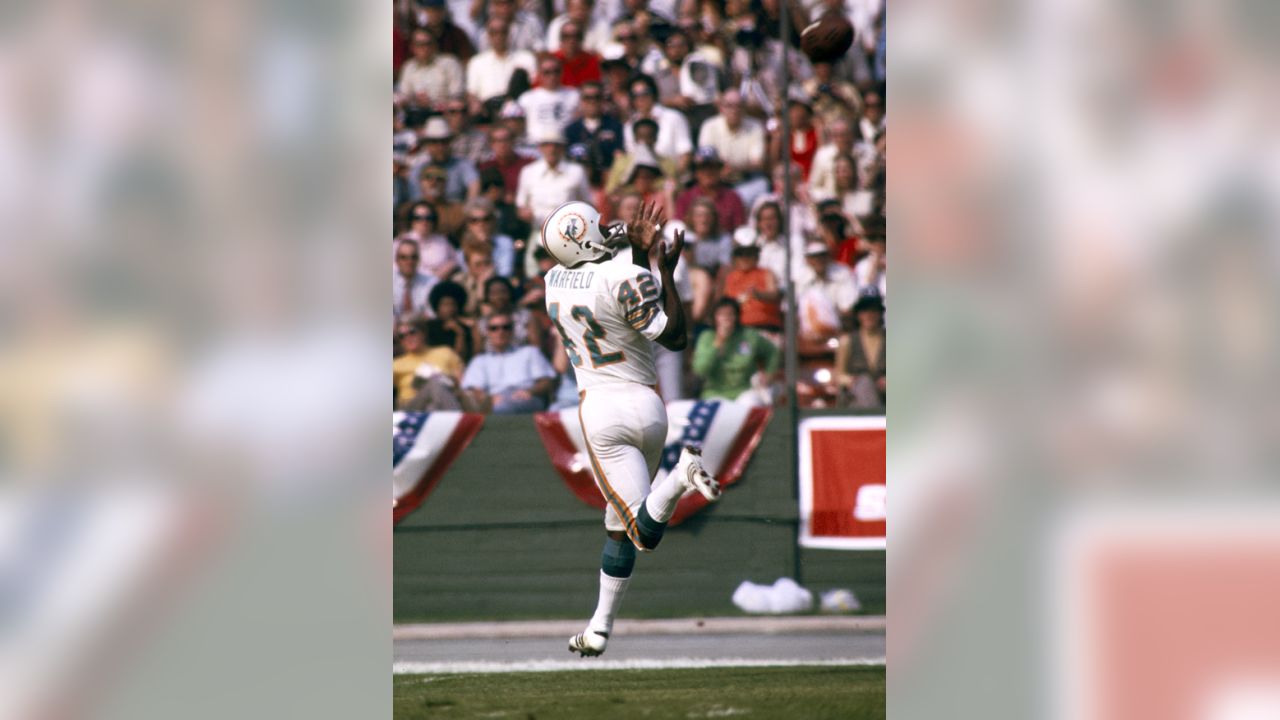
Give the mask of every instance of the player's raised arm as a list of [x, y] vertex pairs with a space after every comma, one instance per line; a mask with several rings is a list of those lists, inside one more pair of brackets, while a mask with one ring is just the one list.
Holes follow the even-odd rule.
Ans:
[[627, 225], [627, 240], [631, 247], [633, 264], [648, 270], [650, 266], [650, 257], [661, 226], [665, 219], [658, 208], [656, 203], [642, 203], [636, 212], [632, 223]]
[[659, 251], [659, 266], [663, 296], [663, 310], [669, 320], [661, 334], [656, 338], [656, 342], [666, 349], [676, 351], [684, 349], [687, 345], [687, 329], [683, 302], [679, 296], [674, 276], [674, 272], [684, 247], [685, 242], [683, 230], [677, 230], [674, 234], [674, 242], [670, 247], [662, 246]]

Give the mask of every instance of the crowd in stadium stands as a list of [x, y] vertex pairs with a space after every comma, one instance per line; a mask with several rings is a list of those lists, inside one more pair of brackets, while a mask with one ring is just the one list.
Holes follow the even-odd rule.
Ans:
[[[687, 351], [657, 351], [663, 399], [704, 398], [757, 404], [785, 402], [783, 333], [788, 284], [794, 282], [800, 403], [877, 410], [885, 404], [885, 65], [883, 0], [790, 0], [787, 60], [791, 82], [782, 86], [783, 43], [778, 41], [783, 0], [395, 0], [393, 378], [396, 409], [519, 413], [574, 406], [578, 399], [571, 365], [544, 309], [543, 275], [556, 264], [537, 244], [541, 222], [561, 202], [583, 199], [601, 210], [603, 224], [630, 221], [641, 202], [659, 204], [667, 215], [666, 233], [683, 226], [688, 242], [676, 276], [692, 322]], [[844, 15], [856, 31], [852, 49], [836, 63], [812, 62], [798, 51], [800, 30], [828, 12]], [[787, 224], [784, 176], [789, 166], [791, 211]], [[780, 113], [790, 121], [789, 138], [782, 135]]]

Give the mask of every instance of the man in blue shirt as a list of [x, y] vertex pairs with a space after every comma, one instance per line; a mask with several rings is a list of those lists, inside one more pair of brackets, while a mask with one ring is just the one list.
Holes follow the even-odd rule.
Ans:
[[473, 394], [482, 407], [491, 407], [493, 412], [499, 414], [516, 414], [546, 410], [548, 397], [553, 388], [557, 373], [537, 348], [528, 345], [516, 347], [512, 345], [513, 319], [509, 314], [495, 313], [489, 316], [486, 326], [488, 350], [474, 357], [466, 369], [462, 381], [463, 387]]
[[613, 162], [615, 154], [622, 149], [623, 131], [621, 123], [614, 117], [603, 110], [604, 90], [599, 82], [589, 82], [581, 85], [579, 99], [580, 117], [565, 128], [565, 135], [571, 151], [576, 147], [581, 146], [588, 164], [604, 172], [609, 170]]

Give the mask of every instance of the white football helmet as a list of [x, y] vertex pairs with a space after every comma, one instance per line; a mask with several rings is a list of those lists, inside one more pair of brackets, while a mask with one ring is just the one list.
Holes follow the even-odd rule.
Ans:
[[541, 229], [541, 243], [553, 259], [565, 267], [571, 268], [586, 262], [614, 256], [626, 243], [625, 227], [619, 224], [606, 228], [600, 228], [600, 213], [589, 204], [581, 201], [570, 201], [561, 205], [548, 216]]

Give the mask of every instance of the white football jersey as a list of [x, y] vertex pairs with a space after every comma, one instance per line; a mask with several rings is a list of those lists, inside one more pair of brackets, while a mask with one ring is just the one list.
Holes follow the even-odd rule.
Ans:
[[578, 387], [583, 390], [603, 384], [625, 382], [656, 386], [657, 378], [653, 342], [666, 327], [668, 319], [663, 310], [659, 283], [651, 272], [622, 259], [631, 257], [625, 250], [620, 257], [602, 262], [587, 262], [571, 270], [557, 264], [545, 277], [547, 313], [560, 334], [570, 360], [574, 366]]

